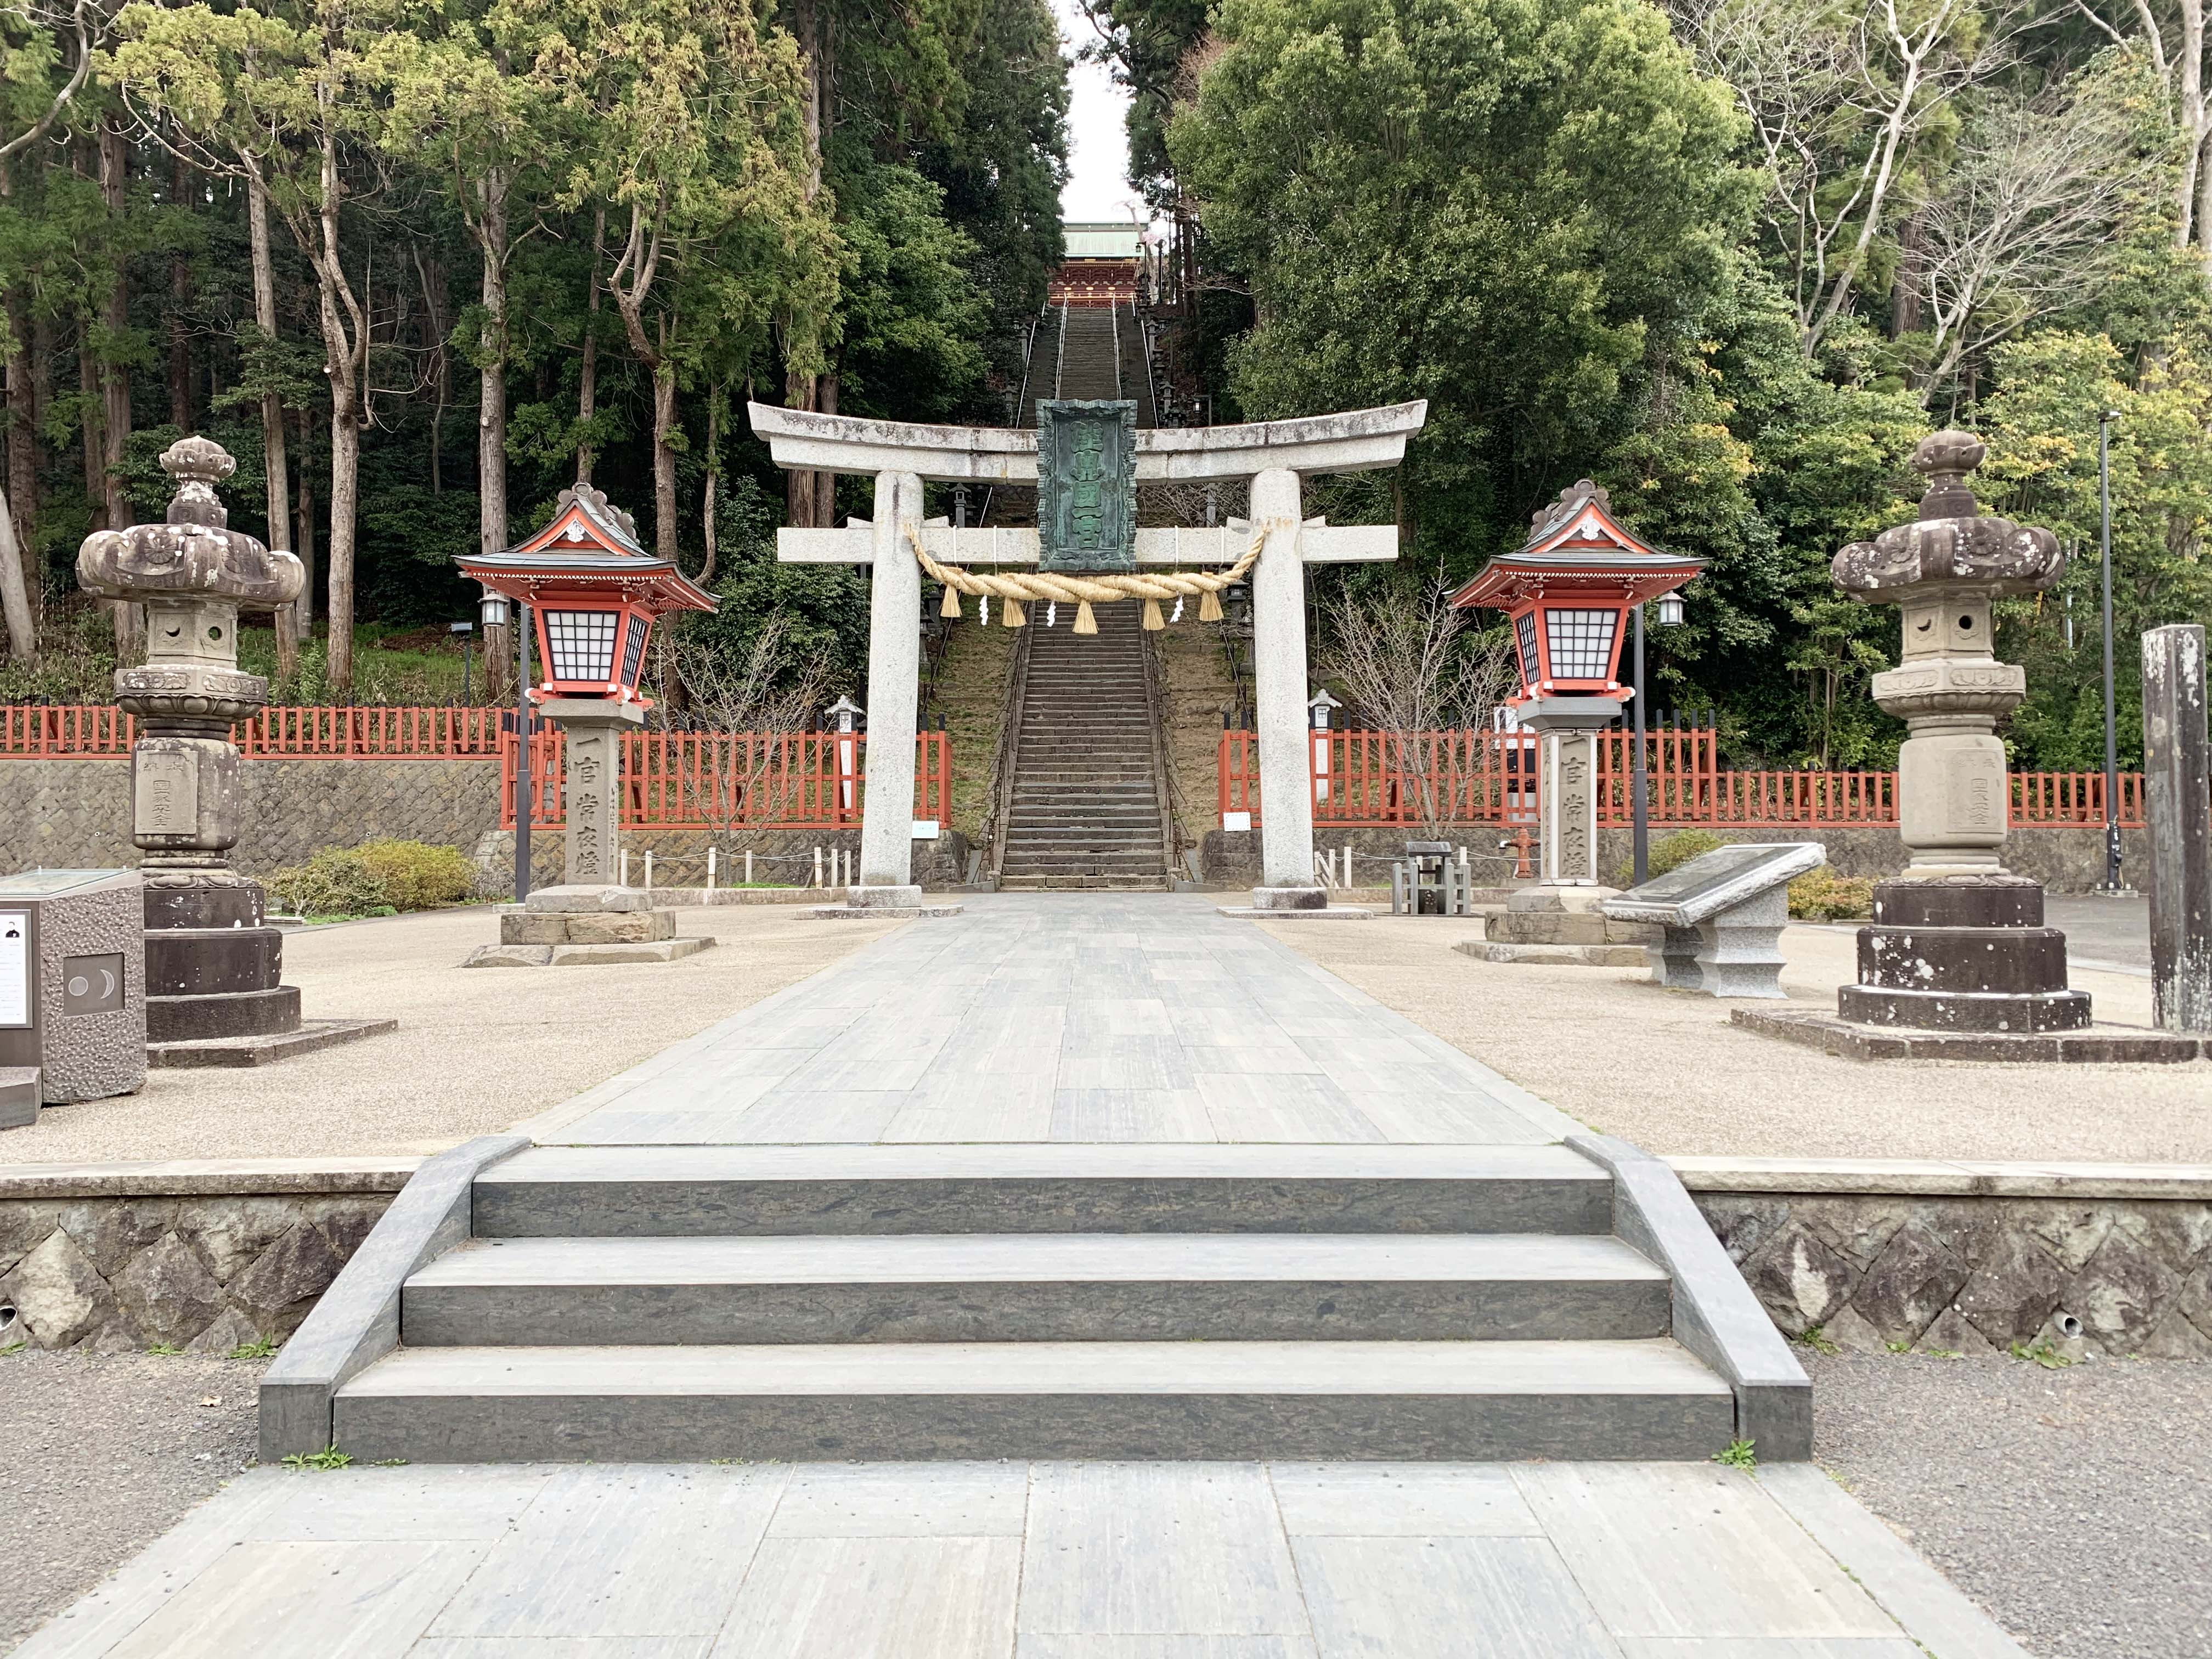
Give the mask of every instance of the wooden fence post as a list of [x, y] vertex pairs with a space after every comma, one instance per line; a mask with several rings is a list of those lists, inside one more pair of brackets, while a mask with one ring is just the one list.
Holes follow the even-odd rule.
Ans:
[[2166, 1030], [2212, 1034], [2212, 743], [2208, 743], [2206, 629], [2192, 623], [2149, 629], [2142, 637], [2144, 778], [2149, 846], [2149, 911], [2155, 1021]]

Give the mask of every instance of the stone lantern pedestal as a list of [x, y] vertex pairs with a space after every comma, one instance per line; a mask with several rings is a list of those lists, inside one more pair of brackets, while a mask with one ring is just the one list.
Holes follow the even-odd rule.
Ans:
[[214, 485], [234, 471], [235, 460], [210, 440], [192, 436], [171, 446], [161, 463], [179, 485], [163, 522], [94, 533], [82, 544], [77, 566], [81, 586], [97, 597], [144, 605], [149, 660], [116, 672], [117, 702], [139, 721], [132, 762], [132, 840], [141, 852], [145, 917], [146, 1028], [150, 1065], [248, 1066], [393, 1029], [392, 1020], [303, 1020], [298, 990], [282, 984], [282, 934], [267, 926], [261, 884], [230, 868], [228, 854], [240, 836], [240, 758], [228, 732], [266, 703], [267, 682], [237, 669], [237, 625], [241, 611], [271, 611], [296, 599], [305, 576], [297, 557], [231, 530]]

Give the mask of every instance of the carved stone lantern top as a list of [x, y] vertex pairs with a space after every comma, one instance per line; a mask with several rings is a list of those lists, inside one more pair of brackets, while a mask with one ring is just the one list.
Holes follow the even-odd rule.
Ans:
[[1966, 432], [1947, 429], [1925, 437], [1916, 448], [1910, 464], [1928, 480], [1917, 520], [1883, 532], [1873, 540], [1845, 546], [1832, 562], [1832, 575], [1839, 586], [1863, 601], [1900, 604], [1949, 592], [1976, 594], [1985, 599], [2049, 588], [2062, 574], [2066, 557], [2051, 532], [1980, 514], [1969, 478], [1988, 453], [1982, 441]]
[[228, 527], [227, 513], [213, 486], [235, 471], [235, 461], [219, 444], [196, 435], [171, 445], [160, 461], [179, 484], [163, 522], [94, 532], [81, 546], [76, 568], [82, 586], [100, 598], [142, 603], [146, 608], [147, 660], [118, 668], [114, 680], [118, 704], [161, 732], [218, 734], [266, 702], [266, 681], [237, 669], [237, 619], [240, 610], [271, 611], [297, 599], [305, 580], [299, 558]]
[[292, 553], [268, 549], [258, 539], [228, 528], [228, 515], [213, 486], [235, 471], [236, 461], [221, 446], [204, 437], [186, 437], [168, 447], [160, 463], [179, 484], [162, 522], [95, 532], [82, 544], [77, 565], [80, 585], [102, 599], [146, 601], [167, 598], [225, 601], [236, 609], [272, 611], [297, 599], [304, 582], [304, 567]]

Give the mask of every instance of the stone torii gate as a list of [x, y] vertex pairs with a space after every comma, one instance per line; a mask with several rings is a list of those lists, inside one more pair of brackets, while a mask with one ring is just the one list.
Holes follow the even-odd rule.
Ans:
[[[1302, 517], [1302, 476], [1387, 469], [1401, 463], [1407, 441], [1425, 424], [1425, 400], [1321, 416], [1211, 428], [1147, 428], [1133, 434], [1138, 485], [1250, 480], [1250, 520], [1217, 528], [1137, 529], [1137, 568], [1235, 564], [1258, 528], [1266, 538], [1251, 576], [1257, 733], [1261, 767], [1262, 884], [1253, 891], [1255, 909], [1323, 909], [1328, 896], [1314, 875], [1304, 567], [1307, 563], [1394, 561], [1398, 552], [1395, 526], [1333, 526]], [[911, 876], [912, 794], [918, 718], [921, 569], [900, 527], [917, 526], [922, 547], [939, 563], [966, 568], [1037, 565], [1042, 547], [1036, 529], [963, 528], [922, 518], [924, 481], [1034, 486], [1039, 478], [1036, 430], [907, 423], [817, 413], [750, 403], [750, 424], [782, 468], [874, 475], [873, 518], [830, 529], [781, 529], [779, 561], [873, 565], [867, 719], [870, 749], [856, 904], [913, 906], [921, 902]]]

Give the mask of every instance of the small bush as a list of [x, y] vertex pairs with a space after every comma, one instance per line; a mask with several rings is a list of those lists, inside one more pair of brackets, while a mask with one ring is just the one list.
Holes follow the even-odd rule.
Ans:
[[286, 912], [304, 915], [359, 915], [390, 902], [385, 884], [359, 848], [326, 848], [317, 852], [305, 865], [278, 869], [264, 882], [273, 900]]
[[1825, 864], [1791, 882], [1788, 888], [1789, 914], [1794, 920], [1826, 921], [1870, 916], [1875, 881], [1871, 878], [1844, 877]]
[[477, 872], [471, 860], [456, 847], [387, 839], [368, 842], [354, 849], [384, 886], [386, 902], [401, 911], [417, 910], [465, 902], [472, 896]]
[[[1695, 858], [1729, 844], [1724, 839], [1708, 831], [1686, 829], [1663, 837], [1650, 847], [1648, 858], [1649, 878], [1656, 879]], [[1634, 884], [1633, 862], [1622, 864], [1613, 873], [1613, 886], [1626, 889]]]
[[379, 840], [356, 847], [322, 848], [304, 865], [276, 871], [264, 883], [273, 900], [285, 912], [313, 916], [389, 915], [463, 902], [471, 896], [476, 873], [473, 865], [456, 848], [394, 840]]

